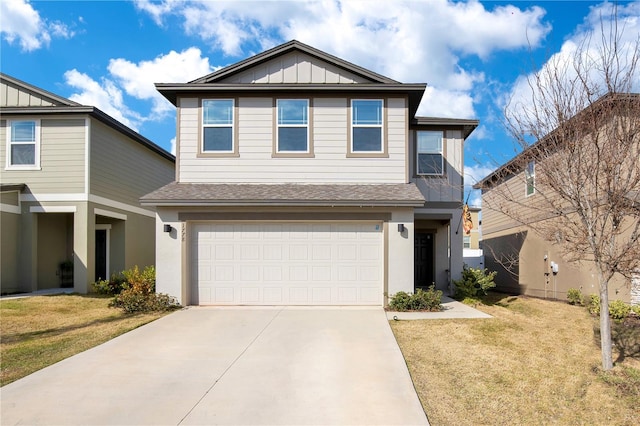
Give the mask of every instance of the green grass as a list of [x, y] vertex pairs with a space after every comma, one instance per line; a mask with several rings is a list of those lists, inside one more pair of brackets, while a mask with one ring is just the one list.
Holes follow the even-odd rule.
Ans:
[[0, 387], [5, 385], [52, 364], [102, 343], [163, 316], [165, 313], [141, 314], [137, 315], [124, 314], [121, 310], [108, 307], [111, 298], [96, 296], [62, 295], [42, 296], [0, 301]]
[[562, 303], [522, 297], [491, 295], [491, 304], [476, 307], [494, 317], [489, 319], [392, 321], [391, 325], [404, 356], [422, 404], [432, 425], [463, 425], [600, 424], [635, 425], [640, 417], [640, 353], [635, 352], [636, 344], [640, 343], [640, 329], [636, 323], [613, 332], [624, 335], [624, 347], [613, 355], [618, 361], [614, 369], [608, 372], [601, 371], [599, 342], [594, 338], [594, 326], [598, 322], [583, 308]]

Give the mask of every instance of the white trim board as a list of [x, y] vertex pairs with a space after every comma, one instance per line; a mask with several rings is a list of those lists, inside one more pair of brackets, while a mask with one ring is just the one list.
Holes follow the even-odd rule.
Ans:
[[94, 214], [97, 215], [108, 217], [121, 220], [127, 220], [127, 215], [114, 212], [98, 208], [94, 208]]
[[15, 214], [21, 214], [21, 207], [16, 205], [4, 204], [0, 203], [0, 212], [3, 212]]
[[29, 211], [32, 213], [75, 213], [77, 209], [76, 206], [31, 206]]
[[20, 202], [92, 202], [113, 208], [153, 218], [155, 218], [155, 211], [144, 209], [140, 207], [120, 202], [103, 197], [91, 194], [90, 195], [82, 193], [49, 193], [45, 194], [20, 194]]

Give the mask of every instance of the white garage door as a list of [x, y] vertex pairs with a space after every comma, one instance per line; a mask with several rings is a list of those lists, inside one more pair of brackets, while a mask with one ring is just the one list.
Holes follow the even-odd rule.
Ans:
[[258, 224], [240, 223], [199, 223], [192, 226], [191, 251], [191, 276], [194, 293], [191, 303], [225, 305], [381, 305], [383, 297], [383, 252], [381, 223], [262, 223]]

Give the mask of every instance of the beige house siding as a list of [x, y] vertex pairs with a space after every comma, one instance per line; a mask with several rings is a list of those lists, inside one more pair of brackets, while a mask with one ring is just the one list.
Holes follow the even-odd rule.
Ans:
[[[7, 118], [0, 123], [0, 165], [2, 169], [2, 182], [13, 183], [27, 183], [30, 191], [35, 194], [54, 193], [83, 193], [85, 188], [85, 119], [72, 118], [40, 119], [40, 170], [6, 170], [7, 141], [6, 136], [10, 119]], [[31, 118], [21, 116], [17, 119], [23, 120]]]
[[20, 220], [21, 215], [17, 214], [0, 211], [0, 232], [1, 236], [0, 241], [0, 289], [2, 293], [12, 293], [18, 291], [18, 270], [16, 266], [18, 263], [18, 256]]
[[220, 81], [220, 83], [323, 83], [329, 84], [336, 83], [362, 83], [367, 82], [367, 80], [306, 54], [298, 52], [292, 52], [264, 63], [256, 66], [246, 71]]
[[[443, 130], [443, 151], [445, 166], [445, 176], [418, 176], [416, 173], [416, 130], [409, 131], [410, 138], [409, 145], [410, 154], [409, 157], [409, 172], [412, 182], [415, 182], [418, 187], [425, 196], [427, 202], [449, 202], [454, 201], [462, 202], [463, 149], [463, 139], [461, 131], [457, 130]], [[423, 129], [426, 130], [441, 130], [443, 129]]]
[[29, 107], [52, 106], [54, 104], [23, 88], [16, 87], [3, 82], [0, 85], [0, 107]]
[[156, 189], [174, 180], [174, 170], [172, 162], [151, 153], [147, 148], [136, 142], [126, 139], [119, 132], [93, 119], [91, 123], [90, 166], [90, 194], [127, 204], [139, 207], [139, 197]]
[[[483, 236], [483, 242], [486, 267], [490, 270], [498, 272], [496, 279], [499, 289], [510, 293], [527, 295], [536, 297], [566, 300], [567, 289], [574, 288], [580, 289], [583, 294], [598, 294], [599, 290], [598, 275], [589, 262], [584, 262], [579, 264], [566, 262], [552, 244], [531, 232], [520, 228]], [[609, 285], [609, 296], [611, 300], [619, 299], [628, 303], [630, 299], [630, 280], [616, 274]], [[551, 262], [558, 263], [558, 273], [554, 275], [551, 271]], [[520, 229], [525, 233], [519, 234]]]
[[195, 98], [180, 98], [179, 119], [179, 182], [234, 183], [289, 183], [293, 182], [316, 183], [406, 183], [405, 167], [406, 133], [407, 124], [405, 111], [407, 100], [400, 98], [386, 99], [386, 119], [384, 126], [387, 142], [388, 157], [374, 158], [347, 158], [349, 119], [348, 98], [311, 98], [312, 118], [313, 158], [273, 158], [273, 138], [274, 130], [273, 113], [274, 98], [238, 98], [238, 131], [239, 157], [216, 158], [197, 156], [200, 141], [199, 118], [199, 100]]

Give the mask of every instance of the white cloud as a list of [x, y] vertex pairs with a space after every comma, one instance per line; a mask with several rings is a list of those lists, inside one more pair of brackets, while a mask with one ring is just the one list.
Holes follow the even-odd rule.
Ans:
[[464, 170], [465, 180], [466, 184], [472, 186], [479, 182], [490, 174], [496, 169], [489, 165], [476, 164], [478, 165], [465, 166]]
[[147, 12], [157, 23], [170, 16], [182, 19], [185, 31], [196, 36], [227, 55], [246, 57], [243, 51], [244, 45], [259, 39], [262, 49], [272, 47], [277, 41], [296, 39], [377, 72], [403, 82], [427, 82], [430, 87], [429, 99], [445, 100], [435, 112], [432, 104], [424, 102], [420, 113], [430, 115], [468, 117], [474, 116], [472, 92], [485, 78], [478, 70], [463, 68], [460, 60], [466, 56], [474, 56], [484, 59], [496, 51], [517, 49], [538, 45], [550, 30], [550, 25], [543, 23], [544, 10], [538, 7], [522, 10], [513, 6], [501, 6], [488, 11], [484, 5], [474, 0], [464, 3], [455, 3], [447, 0], [413, 1], [396, 1], [391, 4], [387, 1], [342, 1], [336, 0], [302, 1], [231, 2], [219, 1], [181, 1], [168, 0], [158, 3], [145, 0], [136, 3], [139, 10]]
[[0, 32], [10, 45], [17, 41], [23, 51], [32, 51], [49, 45], [52, 36], [60, 38], [68, 38], [73, 37], [74, 33], [67, 25], [59, 21], [49, 22], [41, 18], [39, 13], [34, 9], [28, 0], [2, 0], [0, 3]]
[[72, 87], [81, 91], [72, 95], [68, 98], [83, 105], [95, 106], [115, 119], [137, 131], [142, 118], [137, 114], [126, 107], [123, 101], [122, 91], [111, 81], [107, 79], [103, 79], [100, 83], [85, 74], [74, 69], [66, 72], [64, 76], [67, 84]]
[[153, 102], [152, 111], [150, 119], [159, 119], [174, 108], [156, 89], [154, 83], [165, 82], [186, 82], [210, 73], [212, 69], [207, 58], [203, 58], [199, 49], [192, 47], [179, 53], [172, 51], [165, 55], [158, 56], [152, 60], [142, 61], [136, 64], [121, 58], [111, 60], [108, 67], [111, 76], [120, 84], [127, 94], [141, 100], [148, 100]]
[[[617, 29], [619, 38], [616, 42], [619, 54], [618, 65], [622, 75], [628, 70], [634, 56], [640, 55], [637, 49], [640, 31], [640, 1], [617, 7], [617, 25], [613, 17], [615, 4], [605, 3], [592, 7], [589, 14], [575, 33], [563, 43], [560, 51], [551, 56], [538, 72], [541, 77], [553, 76], [553, 81], [548, 84], [540, 80], [545, 85], [553, 86], [563, 81], [568, 83], [565, 87], [574, 86], [573, 94], [578, 100], [580, 95], [587, 92], [578, 92], [576, 63], [581, 67], [580, 76], [587, 81], [592, 101], [611, 90], [608, 86], [600, 59], [603, 48], [603, 36], [610, 48], [612, 44], [608, 39]], [[526, 114], [533, 110], [534, 105], [539, 106], [541, 100], [535, 83], [533, 87], [528, 83], [535, 80], [535, 74], [531, 74], [519, 77], [501, 101], [503, 107], [509, 105], [510, 114]], [[612, 91], [640, 91], [640, 67], [636, 66], [634, 74], [629, 86], [619, 85]], [[551, 120], [544, 131], [546, 133], [556, 127], [556, 123]], [[586, 106], [577, 104], [574, 106], [574, 113]], [[580, 61], [576, 62], [576, 57], [580, 57]]]
[[176, 155], [176, 137], [175, 137], [170, 140], [170, 152], [172, 155]]
[[[68, 98], [84, 105], [95, 106], [119, 121], [137, 131], [146, 121], [160, 121], [174, 111], [174, 107], [155, 89], [155, 83], [166, 82], [186, 82], [211, 72], [212, 68], [209, 64], [208, 58], [202, 58], [200, 49], [190, 48], [180, 52], [172, 51], [165, 55], [161, 55], [151, 60], [134, 63], [121, 58], [110, 60], [108, 67], [109, 75], [97, 81], [89, 76], [75, 69], [65, 72], [65, 78], [67, 84], [78, 91]], [[137, 100], [151, 102], [151, 108], [148, 114], [141, 114], [128, 107], [125, 94]]]

